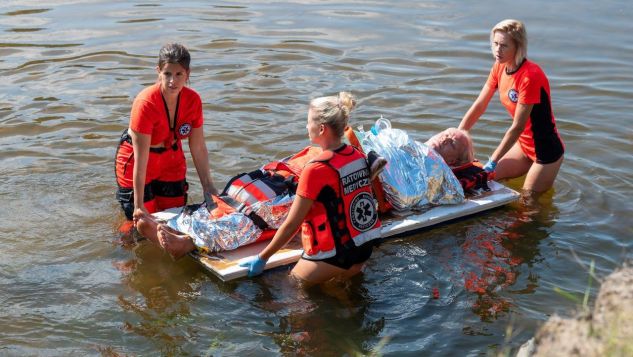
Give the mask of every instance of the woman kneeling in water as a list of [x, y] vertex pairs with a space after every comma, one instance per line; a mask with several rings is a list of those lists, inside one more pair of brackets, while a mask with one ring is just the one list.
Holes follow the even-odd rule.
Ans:
[[344, 130], [348, 124], [350, 113], [355, 108], [355, 100], [348, 92], [342, 92], [337, 96], [321, 97], [311, 101], [308, 112], [307, 129], [311, 142], [321, 147], [323, 153], [306, 165], [300, 178], [295, 198], [286, 219], [266, 248], [250, 260], [241, 265], [249, 268], [249, 277], [261, 274], [268, 259], [288, 242], [300, 227], [304, 252], [301, 258], [292, 270], [291, 275], [307, 285], [319, 284], [334, 278], [348, 278], [360, 272], [364, 264], [371, 256], [375, 239], [380, 237], [380, 223], [375, 198], [371, 189], [370, 172], [365, 155], [352, 146], [343, 143]]

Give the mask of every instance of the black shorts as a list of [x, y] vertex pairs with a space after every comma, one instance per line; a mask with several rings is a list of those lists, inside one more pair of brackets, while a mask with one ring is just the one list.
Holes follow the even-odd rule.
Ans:
[[[188, 184], [186, 180], [170, 182], [155, 180], [149, 183], [144, 186], [144, 202], [150, 201], [156, 198], [157, 196], [170, 198], [175, 197], [184, 197], [184, 204], [186, 205], [187, 200]], [[126, 217], [129, 221], [133, 219], [134, 205], [134, 192], [133, 188], [118, 187], [116, 194], [116, 198], [119, 202]]]
[[337, 252], [335, 256], [321, 260], [321, 261], [340, 268], [346, 270], [350, 269], [354, 265], [366, 262], [370, 257], [372, 253], [374, 245], [374, 241], [370, 241], [358, 247], [356, 246], [350, 240], [350, 244], [341, 247], [337, 247]]

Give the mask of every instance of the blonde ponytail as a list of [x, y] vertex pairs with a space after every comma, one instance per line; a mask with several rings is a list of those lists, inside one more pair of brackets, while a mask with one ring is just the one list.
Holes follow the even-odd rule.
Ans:
[[341, 92], [336, 96], [331, 96], [315, 98], [310, 103], [310, 107], [314, 112], [315, 115], [314, 119], [319, 123], [325, 124], [332, 128], [336, 134], [340, 137], [344, 136], [344, 131], [348, 124], [351, 112], [352, 112], [356, 105], [356, 101], [353, 95], [348, 92]]

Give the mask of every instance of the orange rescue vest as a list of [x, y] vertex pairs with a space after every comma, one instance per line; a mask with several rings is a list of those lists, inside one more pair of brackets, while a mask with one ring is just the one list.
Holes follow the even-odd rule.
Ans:
[[345, 245], [351, 242], [357, 247], [367, 242], [380, 237], [380, 230], [381, 224], [378, 214], [377, 202], [372, 192], [369, 169], [364, 155], [355, 148], [349, 156], [330, 151], [326, 151], [312, 161], [325, 164], [334, 170], [337, 174], [340, 190], [340, 197], [330, 185], [324, 187], [317, 198], [302, 225], [301, 232], [305, 259], [320, 260], [331, 257], [336, 256], [336, 247]]
[[229, 196], [242, 204], [250, 206], [256, 203], [270, 200], [289, 191], [293, 195], [299, 178], [305, 164], [322, 153], [322, 149], [315, 147], [306, 147], [299, 152], [282, 160], [270, 162], [257, 170], [235, 176], [229, 181], [220, 196]]
[[[323, 152], [319, 147], [306, 147], [297, 153], [281, 160], [268, 163], [261, 168], [248, 173], [243, 173], [232, 178], [219, 196], [213, 196], [216, 207], [210, 211], [212, 217], [216, 219], [224, 215], [239, 212], [249, 217], [263, 232], [257, 241], [267, 240], [273, 237], [276, 230], [269, 227], [267, 223], [251, 209], [253, 204], [270, 200], [285, 194], [294, 194], [299, 176], [305, 164]], [[194, 211], [200, 205], [193, 205], [189, 210]]]

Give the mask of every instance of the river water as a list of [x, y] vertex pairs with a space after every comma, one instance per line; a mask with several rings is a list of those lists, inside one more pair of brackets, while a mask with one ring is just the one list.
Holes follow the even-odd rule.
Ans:
[[[516, 350], [552, 314], [568, 315], [579, 308], [586, 289], [592, 302], [598, 283], [588, 281], [591, 261], [600, 279], [631, 257], [632, 170], [633, 6], [629, 1], [408, 1], [295, 1], [275, 2], [4, 0], [0, 4], [0, 210], [0, 355], [355, 355], [376, 352], [389, 356], [477, 355]], [[530, 58], [541, 65], [549, 76], [557, 124], [567, 146], [566, 159], [553, 189], [532, 205], [515, 204], [380, 245], [363, 274], [344, 287], [296, 292], [286, 281], [287, 268], [276, 269], [260, 277], [223, 283], [188, 258], [175, 262], [151, 244], [121, 245], [117, 228], [123, 219], [114, 198], [113, 156], [118, 135], [127, 124], [132, 98], [157, 78], [154, 69], [159, 46], [172, 41], [185, 43], [193, 53], [191, 84], [204, 101], [205, 133], [215, 180], [220, 187], [234, 174], [250, 170], [271, 159], [281, 158], [307, 145], [306, 107], [310, 98], [349, 89], [360, 99], [353, 121], [368, 127], [381, 114], [419, 140], [458, 123], [483, 84], [492, 63], [488, 40], [488, 30], [503, 18], [520, 18], [528, 25]], [[486, 160], [511, 122], [496, 98], [473, 131], [479, 159]], [[201, 200], [201, 189], [189, 160], [192, 202]], [[505, 183], [519, 190], [520, 179]], [[566, 299], [557, 288], [579, 298]]]

